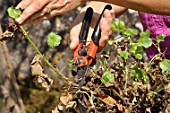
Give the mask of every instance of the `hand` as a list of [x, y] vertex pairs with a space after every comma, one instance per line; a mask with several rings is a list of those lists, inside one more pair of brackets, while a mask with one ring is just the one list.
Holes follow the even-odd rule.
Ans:
[[[72, 25], [70, 32], [70, 36], [71, 42], [70, 47], [72, 50], [76, 49], [77, 46], [79, 42], [79, 35], [81, 27], [81, 23], [84, 16], [84, 13], [88, 7], [92, 7], [94, 12], [93, 15], [91, 23], [89, 30], [87, 41], [90, 41], [91, 40], [91, 36], [97, 21], [99, 16], [100, 16], [100, 15], [106, 4], [107, 3], [99, 2], [90, 2], [86, 7], [82, 9], [81, 13], [78, 15]], [[115, 15], [114, 10], [105, 10], [104, 15], [105, 16], [101, 19], [100, 23], [101, 33], [101, 37], [99, 41], [99, 44], [100, 48], [103, 48], [107, 43], [109, 39], [112, 34], [111, 24], [113, 20], [115, 17]]]
[[17, 6], [16, 8], [20, 8], [23, 9], [23, 13], [21, 15], [16, 21], [18, 24], [31, 23], [36, 23], [40, 21], [45, 20], [57, 15], [66, 13], [74, 9], [80, 5], [84, 2], [86, 1], [84, 0], [22, 0]]

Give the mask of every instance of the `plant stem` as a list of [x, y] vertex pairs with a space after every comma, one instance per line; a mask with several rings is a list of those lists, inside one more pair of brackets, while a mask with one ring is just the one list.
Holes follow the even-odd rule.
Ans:
[[[128, 68], [129, 67], [125, 66], [125, 90], [127, 91], [127, 87], [128, 79]], [[126, 93], [127, 93], [127, 92], [126, 92]]]
[[[39, 50], [38, 48], [31, 39], [28, 34], [25, 30], [22, 25], [19, 25], [20, 28], [23, 33], [27, 39], [36, 51], [43, 59], [46, 64], [55, 72], [63, 79], [69, 83], [67, 84], [69, 84], [75, 87], [78, 87], [79, 85], [71, 81], [65, 76], [61, 73], [60, 72], [60, 71], [55, 68], [43, 55]], [[80, 88], [86, 91], [90, 91], [90, 89], [88, 88], [89, 87], [83, 86]]]
[[[46, 64], [57, 73], [60, 77], [68, 82], [70, 82], [68, 78], [66, 77], [61, 73], [60, 72], [60, 71], [55, 68], [43, 55], [39, 50], [38, 48], [31, 39], [28, 34], [25, 30], [22, 25], [19, 25], [20, 28], [23, 33], [28, 41], [29, 41], [32, 46], [35, 50], [43, 59]], [[74, 83], [74, 85], [75, 85], [75, 84]]]
[[124, 104], [126, 103], [124, 99], [116, 90], [112, 88], [111, 90], [122, 100]]

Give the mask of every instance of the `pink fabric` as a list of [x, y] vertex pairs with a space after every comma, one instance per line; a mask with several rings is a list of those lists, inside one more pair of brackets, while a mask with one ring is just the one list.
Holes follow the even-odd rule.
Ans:
[[[161, 50], [163, 53], [166, 49], [165, 57], [168, 59], [170, 59], [170, 16], [164, 16], [152, 14], [142, 13], [144, 12], [139, 12], [139, 17], [140, 15], [141, 22], [143, 25], [144, 30], [150, 30], [151, 36], [151, 38], [157, 38], [155, 37], [161, 35], [159, 34], [163, 34], [167, 37], [165, 37], [165, 42], [164, 42], [160, 44]], [[146, 50], [147, 55], [150, 59], [155, 56], [158, 52], [156, 48], [153, 46], [147, 49]]]

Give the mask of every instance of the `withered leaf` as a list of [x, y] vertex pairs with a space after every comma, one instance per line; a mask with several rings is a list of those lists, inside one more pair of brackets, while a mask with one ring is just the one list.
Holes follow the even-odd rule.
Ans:
[[14, 38], [14, 34], [17, 29], [18, 29], [17, 25], [13, 22], [8, 23], [10, 24], [5, 24], [6, 28], [5, 32], [4, 33], [0, 35], [0, 41], [3, 41], [9, 39], [13, 39]]
[[66, 109], [71, 108], [75, 108], [77, 105], [76, 101], [71, 101], [67, 104]]
[[73, 96], [69, 93], [63, 93], [61, 97], [60, 98], [60, 102], [61, 100], [62, 104], [67, 105], [68, 105], [68, 104], [73, 98]]
[[59, 103], [57, 107], [60, 111], [64, 110], [65, 109], [65, 105], [64, 105], [61, 103]]
[[31, 63], [31, 70], [33, 75], [38, 75], [42, 76], [44, 68], [43, 70], [43, 68], [41, 60], [43, 58], [41, 56], [37, 54], [37, 56], [36, 54]]
[[58, 109], [58, 107], [54, 107], [56, 108], [53, 110], [52, 109], [52, 113], [60, 113]]
[[2, 34], [1, 35], [0, 41], [3, 41], [9, 39], [13, 39], [14, 37], [14, 33], [10, 31], [7, 30]]
[[48, 92], [51, 87], [53, 83], [53, 80], [50, 78], [49, 78], [47, 74], [44, 74], [43, 70], [44, 72], [43, 66], [41, 61], [42, 57], [39, 55], [35, 55], [35, 56], [32, 61], [31, 66], [32, 75], [36, 76], [34, 80], [34, 82], [39, 82], [37, 83], [41, 84], [41, 86], [47, 90]]
[[113, 98], [108, 95], [101, 96], [104, 97], [100, 99], [105, 103], [110, 106], [117, 106], [120, 111], [123, 111], [122, 105], [118, 104], [118, 102]]

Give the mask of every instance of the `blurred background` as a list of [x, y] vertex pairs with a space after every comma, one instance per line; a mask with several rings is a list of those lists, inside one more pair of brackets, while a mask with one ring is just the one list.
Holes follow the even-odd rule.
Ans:
[[[32, 77], [30, 68], [31, 62], [36, 53], [32, 46], [28, 42], [19, 30], [15, 35], [15, 40], [8, 40], [4, 42], [0, 43], [0, 103], [0, 113], [9, 113], [7, 112], [16, 113], [24, 112], [29, 113], [50, 113], [57, 105], [59, 101], [59, 97], [63, 87], [64, 83], [50, 68], [45, 66], [45, 71], [54, 81], [52, 88], [49, 92], [46, 91], [33, 82], [33, 77]], [[69, 35], [69, 30], [70, 26], [78, 13], [85, 4], [73, 11], [69, 13], [57, 16], [49, 20], [46, 20], [35, 25], [24, 25], [24, 28], [28, 31], [30, 36], [35, 43], [39, 49], [44, 55], [57, 69], [61, 70], [64, 75], [71, 77], [72, 73], [70, 72], [67, 64], [67, 60], [73, 58], [73, 51], [69, 49], [69, 42], [70, 44]], [[0, 20], [1, 30], [4, 31], [6, 26], [3, 26], [12, 20], [8, 16], [6, 11], [8, 7], [15, 6], [21, 0], [0, 0]], [[140, 31], [142, 31], [142, 26], [139, 19], [137, 11], [129, 10], [124, 14], [118, 18], [122, 20], [127, 24], [125, 25], [132, 28], [136, 28]], [[47, 35], [52, 31], [61, 36], [62, 36], [62, 43], [57, 47], [53, 49], [49, 48], [46, 42], [47, 40]], [[114, 37], [119, 34], [115, 33], [113, 35]]]

